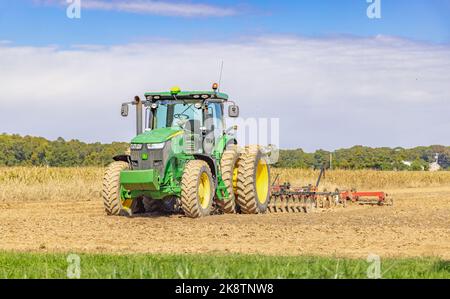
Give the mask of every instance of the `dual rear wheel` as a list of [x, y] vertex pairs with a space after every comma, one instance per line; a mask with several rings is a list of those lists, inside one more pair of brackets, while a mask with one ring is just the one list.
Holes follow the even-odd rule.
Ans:
[[[232, 214], [238, 211], [244, 214], [255, 214], [266, 213], [270, 198], [270, 171], [269, 166], [265, 160], [263, 154], [258, 146], [251, 146], [244, 149], [243, 153], [239, 153], [237, 147], [233, 146], [225, 151], [222, 157], [221, 164], [222, 177], [229, 195], [228, 199], [224, 200], [216, 199], [216, 203], [222, 212], [226, 214]], [[188, 217], [195, 218], [207, 216], [211, 214], [213, 201], [215, 194], [215, 190], [210, 168], [206, 162], [195, 160], [187, 162], [182, 181], [182, 190], [181, 201], [182, 209]]]
[[270, 199], [270, 171], [269, 166], [263, 157], [263, 154], [258, 146], [248, 146], [242, 154], [239, 160], [239, 166], [237, 182], [237, 195], [236, 200], [241, 212], [244, 214], [257, 214], [266, 213]]
[[236, 213], [237, 207], [236, 203], [237, 191], [238, 170], [239, 154], [237, 145], [233, 145], [226, 149], [223, 154], [220, 165], [221, 167], [222, 178], [226, 187], [228, 194], [228, 199], [224, 200], [216, 199], [216, 203], [221, 211], [226, 214], [232, 214]]

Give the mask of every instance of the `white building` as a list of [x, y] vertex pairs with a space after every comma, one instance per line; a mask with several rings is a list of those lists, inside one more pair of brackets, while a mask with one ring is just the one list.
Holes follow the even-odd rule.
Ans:
[[439, 154], [436, 154], [435, 157], [436, 161], [432, 163], [430, 163], [430, 168], [428, 169], [432, 172], [435, 172], [441, 170], [441, 166], [439, 164]]
[[411, 167], [412, 163], [411, 161], [402, 161], [403, 164], [409, 167]]

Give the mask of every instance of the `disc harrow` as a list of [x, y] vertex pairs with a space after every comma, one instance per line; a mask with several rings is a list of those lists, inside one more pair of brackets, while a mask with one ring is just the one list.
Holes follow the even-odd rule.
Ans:
[[386, 206], [393, 205], [393, 199], [389, 197], [385, 192], [357, 192], [356, 190], [346, 191], [341, 191], [337, 189], [333, 192], [323, 191], [319, 191], [319, 185], [322, 179], [325, 175], [325, 169], [321, 169], [319, 177], [315, 186], [311, 185], [299, 188], [292, 187], [290, 183], [276, 184], [278, 180], [278, 175], [275, 179], [271, 187], [271, 195], [268, 210], [269, 213], [309, 213], [317, 211], [330, 209], [338, 207], [347, 207], [348, 203], [353, 203], [361, 205], [371, 205]]
[[282, 185], [272, 185], [271, 201], [269, 202], [268, 211], [272, 213], [310, 213], [318, 210], [329, 209], [340, 205], [346, 207], [346, 201], [341, 198], [339, 191], [331, 192], [319, 192], [317, 188], [312, 186], [309, 186], [301, 188], [292, 188], [288, 182]]

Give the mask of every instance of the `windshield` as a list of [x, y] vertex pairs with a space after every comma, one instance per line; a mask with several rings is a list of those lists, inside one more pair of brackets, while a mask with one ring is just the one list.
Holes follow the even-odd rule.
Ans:
[[168, 127], [181, 128], [185, 128], [187, 124], [192, 129], [201, 127], [203, 124], [202, 110], [195, 107], [195, 102], [171, 101], [162, 101], [158, 103], [158, 107], [156, 113], [154, 117], [154, 129], [164, 128]]

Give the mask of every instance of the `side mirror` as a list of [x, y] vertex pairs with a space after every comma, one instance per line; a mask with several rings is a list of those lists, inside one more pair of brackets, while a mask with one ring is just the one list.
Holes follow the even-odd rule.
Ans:
[[129, 108], [128, 104], [122, 104], [121, 111], [122, 118], [123, 117], [127, 117], [129, 112]]
[[230, 106], [229, 106], [228, 110], [228, 114], [230, 118], [235, 118], [239, 117], [239, 107], [236, 105], [232, 105]]

